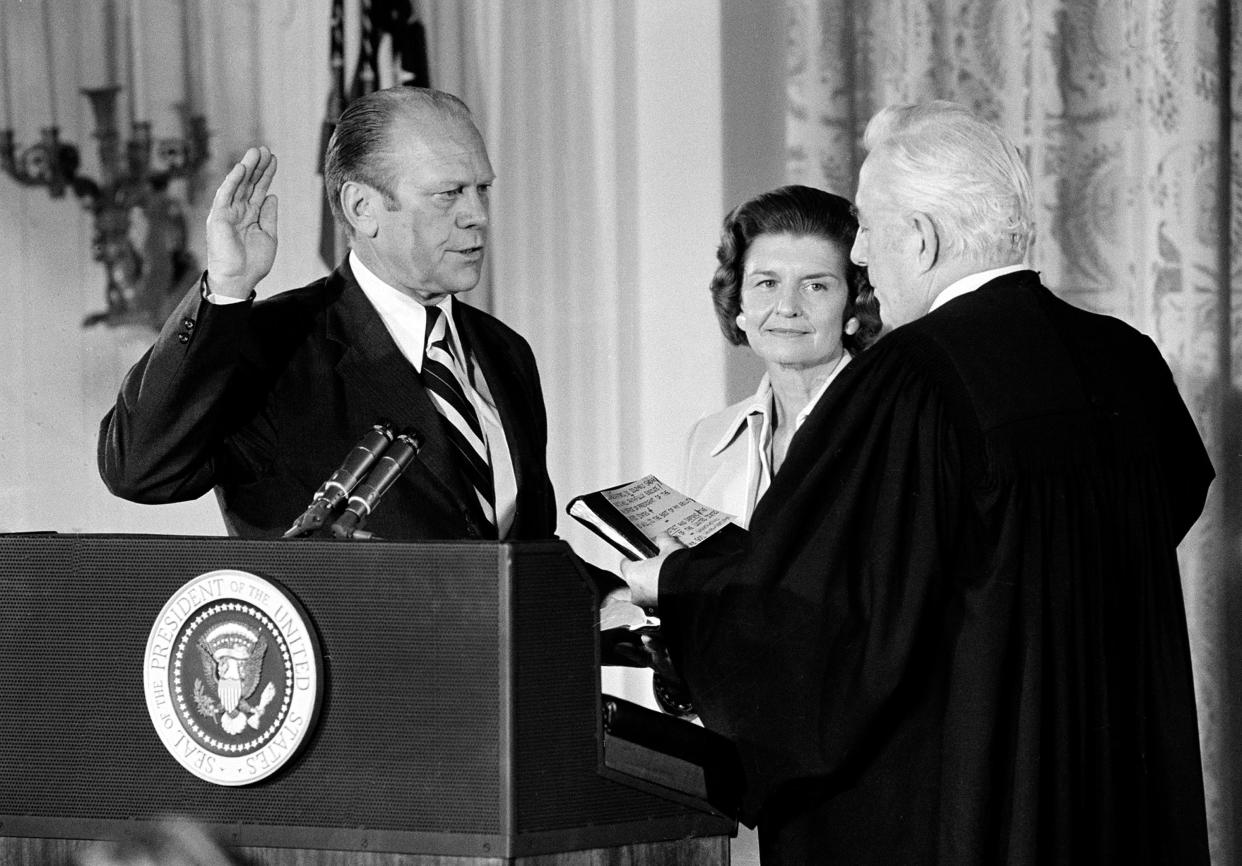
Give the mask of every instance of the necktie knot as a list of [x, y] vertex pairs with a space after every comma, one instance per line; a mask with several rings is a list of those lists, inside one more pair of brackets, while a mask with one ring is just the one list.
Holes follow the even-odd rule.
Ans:
[[447, 320], [439, 306], [426, 306], [427, 321], [425, 341], [425, 354], [431, 351], [433, 347], [445, 347], [454, 357], [456, 362], [455, 352], [451, 352], [450, 333], [447, 324]]

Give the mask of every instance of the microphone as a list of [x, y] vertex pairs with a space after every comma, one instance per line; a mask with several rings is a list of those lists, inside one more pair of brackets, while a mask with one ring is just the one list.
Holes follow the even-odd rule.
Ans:
[[317, 490], [310, 505], [282, 537], [289, 538], [310, 534], [324, 525], [328, 518], [341, 504], [389, 446], [393, 438], [392, 425], [377, 422], [348, 454], [339, 468]]
[[375, 508], [386, 491], [403, 473], [422, 447], [423, 439], [418, 431], [408, 430], [400, 434], [367, 475], [356, 487], [348, 502], [345, 510], [332, 526], [334, 536], [340, 538], [369, 537], [366, 533], [359, 532], [358, 527]]

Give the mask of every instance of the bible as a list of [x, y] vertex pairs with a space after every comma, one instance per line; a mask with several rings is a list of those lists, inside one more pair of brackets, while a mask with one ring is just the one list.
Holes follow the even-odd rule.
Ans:
[[663, 532], [691, 548], [733, 522], [732, 516], [705, 505], [673, 489], [651, 474], [638, 480], [575, 497], [566, 507], [567, 512], [613, 546], [629, 559], [635, 561], [655, 556], [659, 552], [654, 538]]
[[[632, 482], [574, 497], [566, 507], [566, 511], [633, 561], [654, 557], [660, 552], [654, 538], [663, 533], [673, 537], [689, 548], [722, 531], [743, 532], [730, 515], [703, 504], [670, 487], [651, 474]], [[671, 662], [660, 635], [660, 619], [653, 613], [630, 602], [627, 593], [606, 599], [600, 611], [601, 658], [603, 664], [653, 668], [652, 684], [656, 702], [667, 714], [689, 719], [695, 715], [693, 703]]]

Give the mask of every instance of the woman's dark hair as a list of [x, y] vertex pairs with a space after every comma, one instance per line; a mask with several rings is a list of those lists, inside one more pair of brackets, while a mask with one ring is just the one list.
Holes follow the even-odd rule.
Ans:
[[847, 295], [845, 318], [857, 317], [860, 329], [852, 335], [843, 335], [843, 346], [853, 354], [858, 354], [874, 341], [881, 327], [878, 305], [863, 269], [855, 265], [848, 257], [858, 228], [849, 200], [822, 190], [798, 185], [788, 185], [760, 194], [737, 207], [725, 219], [717, 254], [718, 266], [709, 287], [721, 329], [727, 340], [734, 345], [748, 345], [747, 337], [735, 321], [741, 310], [741, 290], [746, 257], [752, 242], [761, 235], [774, 234], [822, 238], [836, 245], [844, 258]]

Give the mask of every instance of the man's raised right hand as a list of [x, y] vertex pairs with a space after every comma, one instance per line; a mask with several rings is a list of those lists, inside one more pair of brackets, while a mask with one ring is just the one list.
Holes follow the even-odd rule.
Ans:
[[266, 146], [248, 149], [238, 163], [234, 165], [216, 192], [206, 224], [208, 287], [213, 294], [234, 298], [247, 298], [262, 279], [269, 273], [274, 262], [277, 243], [277, 196], [267, 193], [277, 168], [277, 159]]

